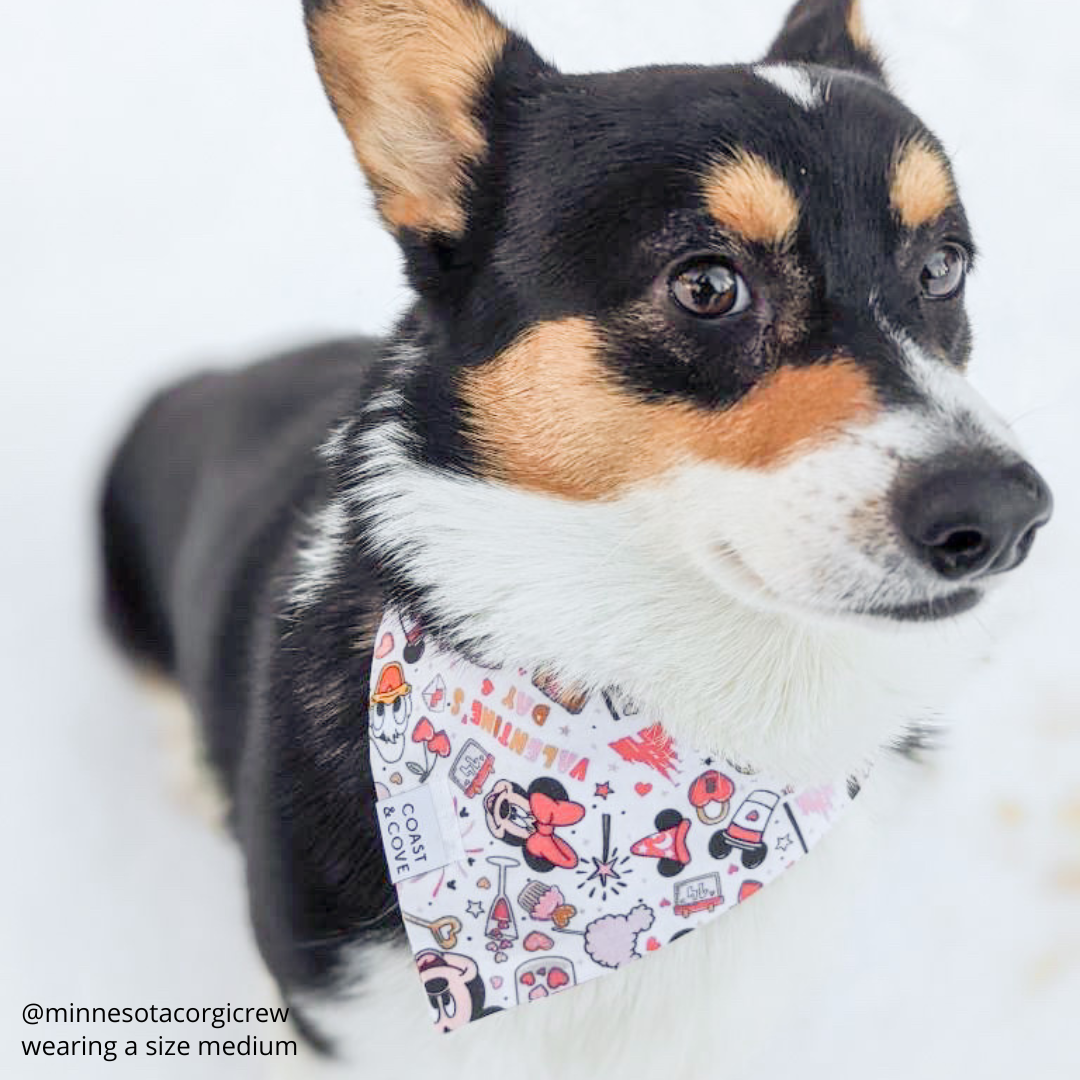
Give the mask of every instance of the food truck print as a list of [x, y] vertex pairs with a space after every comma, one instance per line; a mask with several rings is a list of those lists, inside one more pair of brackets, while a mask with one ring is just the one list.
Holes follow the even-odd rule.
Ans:
[[676, 884], [674, 891], [674, 912], [677, 916], [688, 917], [693, 914], [720, 906], [725, 902], [722, 894], [720, 874], [710, 873]]
[[713, 835], [709, 844], [710, 855], [718, 859], [725, 859], [734, 848], [742, 851], [741, 862], [746, 869], [754, 869], [764, 861], [769, 850], [764, 840], [764, 833], [780, 799], [776, 793], [760, 789], [754, 791], [744, 799], [732, 820], [727, 827]]

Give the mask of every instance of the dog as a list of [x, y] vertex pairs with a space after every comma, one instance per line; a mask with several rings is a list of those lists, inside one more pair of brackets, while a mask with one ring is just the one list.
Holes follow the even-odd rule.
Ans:
[[[808, 929], [848, 891], [857, 846], [884, 808], [928, 704], [918, 675], [949, 629], [1024, 560], [1051, 513], [1051, 494], [1004, 424], [965, 380], [972, 341], [963, 296], [976, 251], [949, 160], [938, 139], [892, 94], [855, 0], [799, 0], [764, 59], [741, 67], [659, 67], [580, 77], [561, 74], [478, 0], [304, 0], [315, 66], [402, 256], [415, 301], [388, 338], [332, 341], [234, 371], [200, 374], [154, 397], [123, 441], [107, 474], [102, 505], [105, 608], [110, 631], [133, 658], [175, 683], [192, 707], [246, 864], [252, 922], [263, 958], [311, 1049], [331, 1061], [460, 1078], [494, 1066], [524, 1078], [699, 1073], [776, 1041], [779, 1009], [815, 990]], [[541, 666], [564, 687], [613, 688], [686, 743], [808, 785], [873, 769], [834, 838], [760, 896], [668, 949], [536, 1007], [494, 1010], [474, 959], [451, 948], [410, 951], [380, 842], [369, 740], [385, 762], [403, 757], [402, 677], [370, 694], [377, 630], [388, 607], [402, 614], [414, 650], [422, 639], [497, 665]], [[503, 779], [483, 796], [512, 853], [532, 836], [531, 791]]]

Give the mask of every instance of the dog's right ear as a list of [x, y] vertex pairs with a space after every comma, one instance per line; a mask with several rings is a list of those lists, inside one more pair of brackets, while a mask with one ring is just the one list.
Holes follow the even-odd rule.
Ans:
[[484, 158], [488, 138], [476, 111], [497, 68], [510, 47], [542, 66], [542, 62], [477, 0], [304, 0], [304, 11], [317, 68], [330, 99], [375, 194], [378, 210], [390, 229], [403, 240], [451, 242], [465, 231], [469, 169]]
[[866, 31], [861, 8], [861, 0], [799, 0], [790, 12], [781, 31], [766, 57], [767, 62], [793, 62], [810, 63], [857, 72], [884, 83], [885, 79], [882, 62]]

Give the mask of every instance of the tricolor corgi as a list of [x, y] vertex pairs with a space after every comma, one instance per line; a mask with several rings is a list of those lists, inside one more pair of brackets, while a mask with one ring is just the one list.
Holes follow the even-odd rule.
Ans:
[[[361, 1075], [532, 1078], [739, 1075], [822, 985], [808, 953], [856, 877], [854, 852], [882, 810], [926, 706], [917, 678], [949, 629], [1026, 558], [1052, 497], [1009, 429], [965, 380], [972, 340], [963, 299], [976, 248], [943, 145], [892, 93], [855, 0], [799, 0], [764, 59], [744, 65], [658, 67], [565, 76], [477, 0], [304, 0], [315, 64], [387, 226], [399, 242], [415, 299], [388, 339], [332, 341], [237, 370], [201, 374], [159, 394], [140, 416], [114, 459], [102, 501], [107, 620], [126, 651], [173, 682], [191, 705], [246, 863], [252, 921], [264, 960], [317, 1060]], [[514, 975], [545, 979], [544, 942], [573, 931], [579, 840], [611, 792], [649, 789], [642, 751], [613, 777], [561, 775], [540, 754], [530, 786], [506, 778], [492, 726], [451, 760], [450, 737], [471, 720], [451, 681], [409, 684], [425, 645], [491, 671], [538, 672], [506, 706], [526, 748], [597, 705], [634, 731], [657, 732], [703, 755], [675, 772], [682, 802], [627, 864], [637, 871], [611, 911], [644, 942], [620, 970], [522, 1007], [507, 998]], [[410, 946], [376, 821], [378, 803], [435, 771], [469, 813], [474, 855], [444, 864], [440, 888], [499, 889], [496, 866], [518, 866], [507, 904], [517, 920], [547, 919], [536, 955], [519, 965], [502, 916], [505, 976], [486, 974], [484, 918], [434, 920], [426, 949]], [[785, 817], [783, 792], [840, 781], [863, 790], [807, 862], [726, 912], [727, 874], [749, 874]], [[712, 920], [692, 936], [654, 950], [636, 884], [678, 874], [666, 887], [681, 917]], [[791, 783], [780, 792], [731, 794], [756, 769]], [[385, 612], [394, 612], [404, 659], [382, 663]]]

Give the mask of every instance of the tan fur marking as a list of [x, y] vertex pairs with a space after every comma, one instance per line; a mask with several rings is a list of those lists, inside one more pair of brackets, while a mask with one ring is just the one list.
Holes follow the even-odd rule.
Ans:
[[846, 23], [849, 36], [856, 47], [863, 52], [874, 53], [874, 47], [867, 32], [861, 0], [853, 0], [849, 10]]
[[193, 811], [215, 830], [224, 833], [228, 822], [230, 801], [221, 778], [210, 763], [202, 728], [192, 706], [178, 685], [167, 677], [145, 670], [140, 672], [145, 689], [155, 701], [162, 719], [161, 736], [167, 752], [167, 779], [170, 793], [186, 810]]
[[843, 427], [872, 420], [878, 405], [865, 373], [842, 357], [827, 365], [780, 369], [729, 410], [710, 410], [682, 402], [644, 402], [619, 387], [604, 370], [598, 357], [603, 343], [598, 328], [587, 319], [568, 319], [536, 326], [516, 340], [500, 357], [466, 375], [461, 391], [470, 409], [475, 438], [493, 475], [513, 484], [573, 499], [592, 500], [612, 497], [628, 485], [647, 480], [682, 462], [711, 461], [748, 469], [776, 468], [797, 449], [825, 441]]
[[799, 206], [794, 193], [784, 179], [763, 159], [746, 151], [741, 151], [733, 158], [716, 163], [706, 176], [705, 195], [709, 211], [723, 228], [736, 232], [748, 240], [759, 243], [782, 245], [793, 236], [799, 220]]
[[310, 19], [310, 34], [320, 76], [375, 193], [379, 210], [391, 228], [460, 234], [465, 225], [461, 199], [464, 166], [485, 153], [485, 137], [470, 113], [476, 96], [506, 44], [507, 32], [484, 9], [451, 0], [341, 0]]
[[916, 229], [935, 219], [956, 202], [956, 190], [946, 162], [936, 149], [921, 138], [915, 138], [905, 144], [898, 150], [893, 168], [890, 195], [891, 206], [908, 229]]

